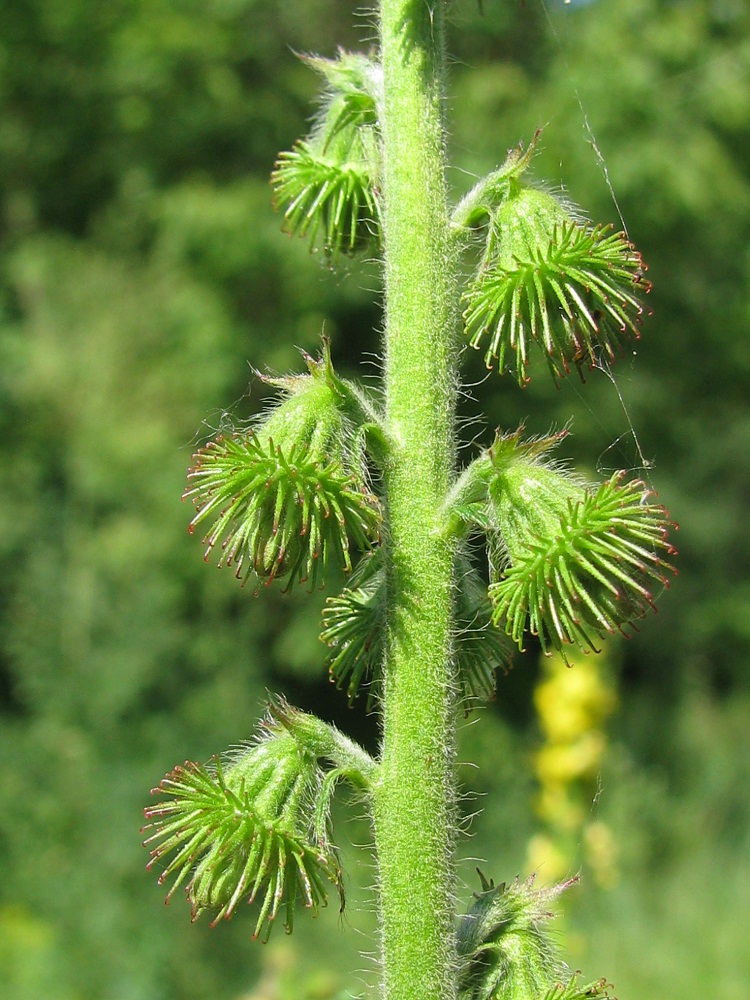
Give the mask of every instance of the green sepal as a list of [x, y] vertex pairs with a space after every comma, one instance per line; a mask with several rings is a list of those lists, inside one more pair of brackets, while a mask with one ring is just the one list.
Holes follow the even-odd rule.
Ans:
[[489, 452], [484, 452], [463, 469], [450, 491], [441, 511], [442, 533], [445, 538], [464, 539], [476, 528], [488, 534], [493, 526], [487, 501], [489, 485], [494, 474]]
[[380, 466], [386, 459], [390, 449], [380, 413], [370, 397], [357, 383], [339, 377], [333, 366], [329, 338], [324, 335], [321, 340], [321, 356], [317, 359], [302, 351], [309, 372], [284, 376], [273, 376], [255, 372], [263, 382], [282, 391], [283, 399], [267, 414], [262, 426], [264, 434], [285, 447], [304, 441], [321, 455], [337, 455], [346, 466], [363, 468], [362, 456], [364, 451]]
[[[515, 491], [503, 489], [503, 477], [524, 480], [531, 468], [545, 478], [553, 491], [561, 489], [556, 485], [561, 476], [546, 467], [541, 461], [567, 434], [566, 430], [540, 438], [522, 439], [523, 425], [517, 431], [504, 435], [498, 430], [492, 446], [469, 464], [457, 479], [444, 505], [442, 516], [444, 534], [448, 537], [463, 538], [476, 528], [490, 537], [497, 532], [497, 505], [513, 502], [505, 496], [516, 497]], [[562, 488], [563, 505], [575, 483], [573, 477], [567, 476], [565, 480], [569, 485]]]
[[567, 510], [569, 503], [582, 499], [585, 494], [585, 483], [562, 466], [550, 460], [550, 454], [567, 435], [566, 430], [537, 438], [523, 439], [523, 426], [514, 432], [502, 435], [499, 430], [488, 454], [492, 471], [487, 478], [487, 510], [492, 526], [490, 538], [512, 562], [523, 557], [530, 546], [540, 538], [555, 532], [561, 515]]
[[558, 983], [551, 987], [542, 1000], [617, 1000], [610, 991], [612, 987], [604, 978], [583, 985], [579, 984], [577, 976], [574, 975], [567, 983]]
[[382, 101], [382, 69], [380, 65], [361, 53], [352, 53], [339, 48], [336, 59], [308, 55], [302, 57], [304, 62], [324, 79], [326, 85], [320, 100], [313, 133], [322, 140], [324, 149], [341, 132], [356, 128], [378, 128], [378, 106]]
[[522, 175], [529, 166], [536, 149], [541, 130], [537, 130], [528, 148], [524, 150], [522, 143], [509, 150], [505, 163], [500, 167], [479, 180], [471, 190], [462, 199], [453, 211], [451, 221], [454, 231], [461, 232], [491, 221], [495, 211], [509, 196]]
[[263, 437], [272, 439], [285, 449], [298, 444], [308, 445], [316, 456], [334, 455], [344, 461], [352, 457], [350, 443], [352, 434], [351, 425], [344, 408], [344, 401], [348, 394], [345, 382], [336, 375], [332, 362], [328, 337], [322, 337], [322, 355], [318, 360], [303, 351], [303, 356], [308, 373], [272, 376], [257, 372], [258, 378], [282, 392], [282, 398], [270, 408], [258, 430]]
[[326, 781], [334, 774], [336, 782], [345, 778], [355, 789], [366, 790], [371, 787], [376, 777], [377, 763], [361, 746], [344, 735], [334, 726], [309, 713], [304, 712], [291, 706], [283, 697], [276, 697], [269, 704], [269, 716], [291, 734], [300, 746], [317, 760], [325, 761], [335, 769], [327, 773]]
[[290, 732], [271, 720], [257, 743], [243, 746], [223, 763], [216, 759], [209, 766], [188, 762], [167, 774], [152, 794], [170, 797], [144, 810], [151, 832], [143, 844], [151, 848], [149, 867], [164, 864], [158, 884], [172, 880], [167, 903], [179, 885], [185, 884], [194, 920], [206, 909], [214, 912], [213, 924], [231, 917], [242, 900], [257, 904], [258, 912], [253, 937], [268, 936], [278, 914], [282, 911], [285, 930], [292, 931], [296, 901], [300, 899], [314, 914], [327, 900], [326, 881], [331, 881], [342, 895], [342, 877], [336, 851], [328, 839], [327, 828], [315, 822], [315, 804], [324, 780], [315, 758]]
[[488, 369], [497, 365], [501, 373], [513, 367], [520, 385], [527, 384], [531, 343], [537, 343], [544, 352], [555, 380], [568, 375], [574, 366], [583, 377], [583, 370], [595, 368], [602, 358], [612, 363], [622, 348], [622, 341], [629, 333], [637, 339], [643, 308], [635, 287], [648, 292], [649, 285], [642, 276], [644, 264], [623, 233], [611, 233], [611, 227], [592, 227], [564, 220], [545, 242], [532, 247], [506, 267], [498, 262], [474, 280], [464, 295], [464, 324], [472, 346], [479, 349], [486, 335], [490, 338], [484, 359]]
[[461, 965], [459, 984], [459, 1000], [579, 1000], [610, 997], [604, 980], [581, 987], [577, 985], [562, 957], [555, 937], [546, 925], [551, 916], [549, 906], [575, 879], [547, 888], [534, 888], [534, 878], [496, 885], [479, 871], [482, 888], [458, 924], [457, 949]]
[[457, 574], [455, 604], [455, 652], [459, 683], [464, 706], [467, 712], [477, 703], [494, 699], [498, 670], [507, 673], [512, 666], [515, 650], [503, 633], [491, 626], [493, 608], [484, 582], [466, 557], [457, 558]]
[[220, 543], [219, 565], [234, 566], [237, 578], [244, 581], [252, 572], [270, 584], [274, 579], [285, 580], [287, 589], [296, 581], [310, 584], [311, 589], [323, 583], [332, 564], [348, 572], [352, 566], [350, 548], [369, 549], [377, 540], [381, 518], [378, 500], [338, 461], [319, 458], [305, 445], [292, 445], [286, 452], [270, 438], [265, 441], [253, 431], [219, 438], [196, 453], [194, 466], [189, 475], [190, 487], [184, 496], [191, 498], [198, 508], [189, 530], [210, 517], [214, 522], [203, 540], [207, 547], [204, 558], [208, 560], [215, 546]]
[[387, 611], [385, 577], [381, 549], [376, 549], [361, 560], [353, 572], [349, 586], [338, 595], [327, 599], [324, 609], [320, 638], [329, 648], [327, 664], [331, 681], [340, 689], [345, 689], [350, 705], [365, 685], [368, 691], [367, 708], [372, 709], [379, 699], [382, 669], [385, 617]]
[[666, 535], [673, 526], [664, 507], [653, 502], [652, 493], [641, 480], [625, 483], [622, 471], [601, 485], [587, 485], [549, 457], [568, 432], [564, 430], [544, 437], [523, 440], [523, 427], [509, 434], [498, 433], [491, 448], [468, 467], [457, 482], [445, 507], [445, 530], [457, 535], [477, 527], [487, 535], [491, 582], [488, 593], [493, 606], [491, 618], [523, 650], [526, 633], [538, 636], [544, 652], [574, 644], [587, 652], [595, 649], [598, 640], [617, 631], [627, 634], [627, 627], [653, 609], [653, 586], [666, 587], [674, 570], [667, 559], [676, 553]]
[[313, 249], [320, 235], [325, 255], [350, 254], [372, 245], [379, 229], [380, 211], [375, 192], [374, 179], [361, 149], [337, 150], [339, 155], [335, 158], [331, 152], [323, 153], [306, 141], [300, 140], [291, 150], [280, 154], [272, 176], [275, 206], [284, 210], [284, 226], [292, 234], [308, 238]]

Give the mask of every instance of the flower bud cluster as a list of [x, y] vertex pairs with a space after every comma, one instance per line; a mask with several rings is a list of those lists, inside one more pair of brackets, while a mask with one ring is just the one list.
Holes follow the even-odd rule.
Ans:
[[505, 166], [477, 186], [480, 190], [466, 199], [459, 215], [465, 224], [486, 223], [486, 246], [480, 266], [464, 295], [466, 331], [475, 349], [489, 336], [484, 360], [490, 369], [496, 362], [500, 372], [513, 368], [520, 384], [526, 384], [531, 345], [535, 343], [543, 350], [554, 378], [566, 376], [574, 365], [581, 374], [603, 357], [612, 362], [623, 337], [629, 333], [637, 337], [642, 307], [639, 294], [650, 289], [642, 259], [624, 233], [613, 233], [611, 227], [591, 226], [574, 207], [560, 197], [532, 185], [523, 178], [533, 151], [533, 144], [525, 154], [513, 150]]
[[334, 563], [348, 572], [351, 568], [350, 545], [367, 550], [377, 538], [380, 520], [378, 500], [367, 490], [361, 453], [352, 445], [355, 436], [344, 411], [343, 386], [334, 375], [327, 352], [319, 363], [308, 359], [309, 374], [269, 381], [286, 392], [286, 397], [257, 428], [217, 438], [196, 453], [185, 496], [193, 501], [198, 509], [190, 525], [191, 532], [197, 524], [211, 519], [212, 525], [205, 538], [207, 560], [217, 543], [221, 545], [220, 565], [234, 565], [237, 577], [245, 580], [251, 571], [269, 583], [276, 579], [316, 584], [324, 580], [327, 569]]

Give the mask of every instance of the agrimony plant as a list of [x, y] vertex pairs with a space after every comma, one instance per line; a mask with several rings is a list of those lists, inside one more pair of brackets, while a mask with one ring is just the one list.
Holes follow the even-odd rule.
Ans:
[[[290, 931], [298, 900], [315, 912], [342, 879], [327, 816], [338, 782], [349, 781], [370, 808], [379, 876], [381, 995], [389, 1000], [567, 1000], [610, 996], [605, 981], [579, 986], [546, 930], [547, 907], [565, 885], [543, 890], [529, 882], [495, 885], [482, 876], [481, 891], [460, 921], [455, 914], [454, 842], [457, 835], [454, 748], [457, 717], [494, 693], [496, 674], [532, 636], [544, 651], [595, 650], [601, 636], [626, 631], [648, 611], [672, 572], [669, 518], [644, 483], [617, 473], [602, 484], [588, 483], [549, 458], [565, 434], [530, 440], [520, 430], [502, 434], [462, 470], [457, 470], [455, 412], [462, 339], [485, 348], [487, 363], [528, 382], [537, 344], [555, 380], [615, 355], [625, 337], [637, 335], [647, 284], [641, 259], [626, 237], [591, 223], [565, 200], [529, 179], [533, 147], [518, 150], [451, 209], [445, 181], [444, 3], [380, 0], [378, 53], [306, 59], [324, 83], [312, 131], [278, 159], [271, 182], [285, 228], [309, 240], [330, 260], [360, 251], [381, 253], [385, 307], [382, 406], [361, 387], [336, 375], [327, 343], [302, 374], [265, 380], [280, 392], [278, 404], [256, 421], [208, 443], [196, 454], [185, 494], [194, 504], [207, 551], [245, 582], [323, 585], [332, 566], [350, 575], [344, 591], [328, 596], [321, 626], [330, 677], [353, 700], [362, 690], [382, 721], [382, 741], [376, 760], [324, 721], [274, 700], [254, 742], [208, 764], [188, 763], [171, 771], [156, 789], [145, 838], [161, 880], [185, 887], [195, 915], [210, 909], [216, 920], [231, 917], [242, 899], [255, 903], [254, 934], [267, 936], [279, 914]], [[479, 242], [479, 266], [462, 290], [462, 256]], [[487, 585], [476, 552], [486, 551]]]

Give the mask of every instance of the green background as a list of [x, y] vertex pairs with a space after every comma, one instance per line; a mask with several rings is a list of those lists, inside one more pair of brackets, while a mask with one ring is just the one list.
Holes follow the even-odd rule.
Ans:
[[[314, 922], [301, 915], [293, 938], [251, 945], [249, 921], [192, 926], [180, 894], [166, 910], [140, 844], [141, 811], [160, 775], [186, 757], [200, 761], [250, 736], [267, 690], [279, 691], [375, 748], [378, 725], [327, 683], [316, 629], [323, 596], [241, 590], [230, 573], [205, 566], [180, 499], [191, 451], [217, 428], [257, 411], [265, 394], [252, 369], [300, 370], [299, 348], [315, 352], [322, 331], [331, 337], [338, 370], [376, 383], [379, 320], [378, 267], [349, 264], [331, 272], [302, 242], [281, 236], [267, 179], [277, 154], [305, 132], [317, 81], [293, 53], [371, 45], [372, 19], [335, 0], [107, 0], [0, 0], [0, 995], [24, 1000], [223, 1000], [357, 996], [374, 981], [371, 836], [359, 805], [341, 802], [336, 834], [348, 872], [349, 906], [342, 918], [333, 905]], [[609, 892], [583, 881], [565, 915], [564, 932], [584, 975], [612, 978], [622, 1000], [746, 1000], [750, 981], [750, 603], [748, 508], [750, 504], [750, 12], [744, 0], [610, 0], [564, 5], [556, 0], [458, 0], [451, 8], [450, 180], [457, 196], [543, 125], [535, 174], [583, 206], [593, 219], [623, 224], [644, 254], [654, 286], [643, 338], [614, 368], [556, 388], [541, 377], [522, 392], [512, 380], [485, 375], [479, 354], [466, 353], [463, 439], [487, 444], [496, 425], [541, 433], [574, 419], [564, 455], [592, 476], [623, 467], [648, 478], [679, 523], [680, 575], [639, 634], [617, 649], [620, 710], [609, 726], [609, 748], [594, 809], [618, 841], [622, 878]], [[533, 654], [499, 682], [498, 700], [460, 735], [468, 814], [478, 811], [460, 870], [462, 898], [474, 888], [473, 857], [498, 880], [520, 872], [534, 821], [531, 754], [539, 739], [530, 698], [539, 666]]]

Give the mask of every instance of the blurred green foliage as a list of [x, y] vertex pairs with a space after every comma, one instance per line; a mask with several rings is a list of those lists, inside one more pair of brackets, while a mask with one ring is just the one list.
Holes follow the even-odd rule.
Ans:
[[[377, 268], [327, 273], [301, 243], [280, 236], [267, 181], [277, 153], [303, 132], [316, 81], [292, 54], [370, 44], [370, 21], [333, 0], [110, 0], [1, 0], [0, 22], [0, 994], [19, 1000], [175, 1000], [356, 995], [371, 981], [373, 912], [367, 901], [375, 876], [366, 852], [347, 848], [349, 908], [299, 925], [293, 940], [252, 947], [243, 917], [215, 930], [190, 923], [179, 899], [165, 912], [137, 834], [148, 789], [185, 755], [200, 761], [249, 735], [267, 689], [280, 690], [373, 746], [377, 722], [347, 707], [322, 672], [316, 626], [322, 598], [242, 591], [229, 573], [204, 566], [180, 499], [190, 452], [212, 429], [262, 406], [263, 389], [250, 368], [299, 369], [298, 348], [314, 350], [324, 328], [344, 371], [365, 354], [365, 378], [377, 374]], [[566, 925], [588, 971], [610, 975], [622, 1000], [745, 1000], [750, 979], [750, 669], [750, 461], [750, 12], [743, 0], [602, 0], [586, 5], [461, 0], [453, 6], [455, 63], [450, 118], [457, 195], [543, 125], [536, 174], [565, 189], [598, 221], [624, 222], [650, 265], [653, 311], [635, 356], [558, 390], [534, 379], [524, 394], [467, 356], [466, 421], [487, 413], [486, 441], [496, 425], [542, 433], [574, 416], [570, 456], [594, 473], [624, 466], [648, 476], [680, 524], [680, 577], [641, 634], [622, 647], [621, 703], [595, 812], [616, 832], [623, 882], [608, 893], [583, 885]], [[534, 657], [500, 681], [498, 704], [462, 732], [461, 759], [480, 765], [465, 769], [466, 815], [485, 807], [465, 850], [499, 880], [519, 872], [535, 820], [531, 811]], [[354, 811], [338, 818], [339, 841], [367, 845], [370, 833]]]

